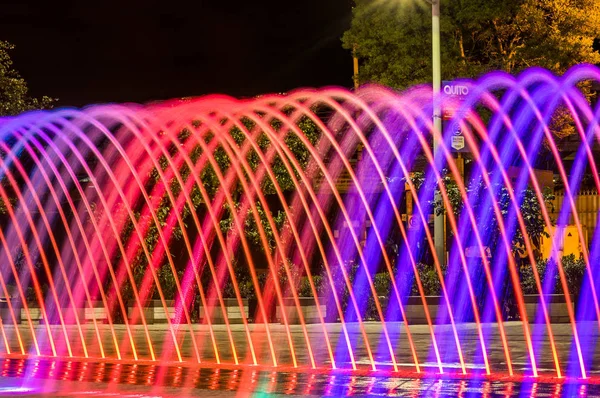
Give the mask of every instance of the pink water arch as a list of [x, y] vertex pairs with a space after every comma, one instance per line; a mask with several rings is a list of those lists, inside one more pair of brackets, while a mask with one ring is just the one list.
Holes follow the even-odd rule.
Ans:
[[[590, 105], [590, 82], [600, 81], [598, 68], [579, 65], [560, 78], [535, 68], [515, 77], [496, 72], [465, 83], [470, 90], [461, 103], [448, 96], [438, 99], [454, 113], [442, 132], [433, 130], [431, 89], [419, 86], [402, 93], [371, 85], [352, 93], [336, 87], [240, 100], [218, 95], [149, 105], [105, 105], [29, 113], [1, 120], [1, 169], [0, 292], [9, 299], [1, 309], [2, 355], [13, 356], [175, 363], [214, 366], [259, 366], [263, 368], [403, 372], [410, 373], [526, 377], [589, 378], [600, 320], [597, 277], [598, 247], [595, 224], [582, 224], [577, 203], [581, 190], [600, 189], [595, 152], [600, 112]], [[580, 238], [582, 270], [575, 283], [563, 265], [563, 237], [568, 225]], [[437, 258], [429, 225], [435, 208], [446, 208], [447, 259]], [[536, 169], [549, 169], [565, 195], [558, 209], [551, 209]], [[540, 274], [537, 243], [530, 239], [532, 221], [548, 231], [549, 260]], [[466, 178], [462, 176], [451, 142], [459, 129], [469, 154]], [[558, 116], [571, 134], [574, 155], [565, 163], [556, 133]], [[553, 325], [560, 300], [566, 324]], [[529, 276], [535, 296], [524, 294], [524, 274]], [[536, 221], [523, 211], [525, 204], [537, 207]], [[523, 245], [518, 252], [513, 243], [518, 236]], [[435, 154], [431, 149], [434, 138], [439, 144]]]

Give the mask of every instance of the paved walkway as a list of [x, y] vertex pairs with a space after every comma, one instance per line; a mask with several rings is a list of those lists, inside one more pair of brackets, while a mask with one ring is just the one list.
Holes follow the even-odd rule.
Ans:
[[[398, 376], [415, 370], [412, 353], [407, 343], [406, 332], [402, 324], [388, 324], [388, 330], [394, 330], [394, 357], [401, 372], [392, 377], [362, 373], [351, 375], [326, 372], [296, 371], [291, 367], [290, 345], [286, 329], [283, 325], [271, 324], [269, 328], [277, 354], [276, 359], [282, 366], [273, 371], [264, 325], [249, 325], [249, 331], [255, 344], [255, 355], [260, 366], [231, 366], [231, 337], [235, 343], [240, 362], [248, 361], [250, 355], [246, 331], [242, 325], [233, 325], [229, 334], [224, 326], [216, 325], [213, 331], [223, 366], [213, 366], [215, 347], [207, 344], [199, 349], [205, 361], [197, 365], [190, 330], [177, 334], [180, 354], [187, 363], [184, 367], [173, 361], [174, 351], [160, 352], [173, 337], [166, 325], [150, 325], [148, 333], [138, 325], [131, 330], [139, 358], [149, 358], [147, 338], [151, 339], [157, 358], [162, 355], [170, 361], [168, 366], [158, 366], [157, 362], [131, 361], [131, 351], [120, 350], [127, 355], [121, 362], [110, 359], [101, 361], [64, 358], [60, 360], [7, 359], [0, 363], [0, 395], [16, 395], [83, 396], [136, 396], [242, 396], [267, 393], [303, 396], [340, 395], [350, 394], [392, 396], [455, 396], [461, 392], [477, 391], [495, 396], [516, 396], [533, 388], [560, 397], [569, 387], [552, 378], [556, 376], [555, 363], [545, 325], [535, 325], [533, 332], [538, 368], [546, 376], [539, 385], [522, 384], [516, 379], [506, 379], [506, 357], [496, 324], [483, 325], [490, 365], [493, 373], [499, 377], [492, 380], [440, 380], [437, 376], [430, 379]], [[290, 332], [298, 366], [310, 367], [307, 340], [313, 342], [313, 356], [322, 360], [318, 367], [331, 368], [327, 353], [323, 351], [323, 329], [321, 325], [309, 325], [306, 332], [299, 326], [290, 326]], [[522, 323], [510, 321], [505, 327], [511, 360], [516, 374], [530, 372], [529, 354], [525, 342]], [[475, 363], [480, 345], [478, 330], [474, 324], [464, 324], [457, 329], [468, 372], [483, 372], [481, 361]], [[409, 328], [421, 363], [432, 371], [437, 371], [437, 364], [432, 353], [431, 335], [428, 326], [416, 325]], [[574, 364], [570, 354], [572, 349], [572, 332], [570, 326], [560, 324], [552, 327], [558, 361], [563, 370]], [[364, 332], [378, 353], [374, 358], [379, 369], [391, 369], [389, 351], [381, 350], [382, 324], [365, 323]], [[442, 358], [456, 359], [455, 338], [452, 327], [445, 325], [436, 327], [434, 332]], [[355, 345], [355, 359], [360, 369], [369, 369], [371, 363], [365, 345], [360, 343], [361, 332], [356, 324], [349, 324], [348, 333]], [[124, 325], [116, 325], [114, 337], [107, 325], [102, 325], [105, 357], [114, 356], [114, 344], [110, 346], [111, 338], [127, 342], [127, 331]], [[585, 355], [593, 365], [589, 369], [592, 376], [598, 375], [599, 354], [594, 342], [584, 347]], [[325, 329], [334, 347], [341, 342], [342, 324], [328, 324]], [[209, 342], [207, 326], [194, 325], [193, 334], [197, 341]], [[445, 372], [460, 371], [459, 362], [445, 361]], [[597, 330], [597, 323], [579, 324], [580, 330]], [[600, 395], [600, 388], [591, 385], [578, 387]], [[36, 325], [36, 333], [43, 337], [45, 328]], [[61, 327], [51, 326], [59, 341]], [[96, 331], [86, 324], [86, 338]], [[88, 347], [89, 355], [94, 356], [99, 347]], [[25, 340], [25, 347], [31, 347], [33, 341]], [[73, 341], [72, 349], [80, 349]], [[166, 387], [155, 387], [162, 382]]]
[[186, 397], [242, 397], [249, 396], [260, 397], [269, 396], [302, 397], [334, 396], [407, 397], [485, 397], [547, 397], [600, 396], [600, 386], [596, 385], [521, 383], [498, 381], [418, 379], [379, 377], [324, 375], [305, 375], [293, 373], [279, 373], [275, 375], [270, 373], [249, 373], [248, 377], [238, 373], [241, 379], [232, 384], [233, 375], [228, 373], [196, 380], [195, 385], [188, 388], [150, 386], [140, 381], [138, 385], [122, 382], [107, 383], [103, 382], [30, 380], [26, 382], [23, 378], [4, 377], [0, 379], [0, 396], [49, 397], [128, 397], [132, 398], [159, 397], [179, 398]]

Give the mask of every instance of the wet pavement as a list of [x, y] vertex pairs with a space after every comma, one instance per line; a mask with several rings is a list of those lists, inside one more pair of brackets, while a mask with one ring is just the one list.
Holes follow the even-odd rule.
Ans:
[[[5, 360], [2, 364], [2, 377], [0, 381], [0, 396], [97, 397], [121, 396], [126, 397], [181, 397], [192, 396], [215, 397], [252, 396], [375, 396], [412, 397], [524, 397], [600, 396], [600, 385], [492, 381], [488, 380], [416, 379], [397, 377], [367, 376], [286, 372], [268, 372], [249, 369], [218, 369], [182, 367], [165, 367], [146, 365], [79, 362], [72, 361], [64, 362], [45, 360]], [[156, 385], [157, 378], [164, 374], [164, 384]]]
[[[432, 376], [426, 377], [415, 375], [411, 352], [400, 344], [395, 352], [400, 372], [389, 372], [390, 365], [383, 356], [376, 362], [379, 372], [369, 372], [370, 362], [363, 348], [357, 348], [355, 359], [360, 371], [354, 373], [328, 371], [326, 362], [316, 370], [310, 369], [306, 350], [296, 349], [297, 360], [303, 371], [289, 366], [289, 354], [280, 342], [279, 367], [230, 364], [225, 354], [220, 365], [192, 362], [192, 346], [182, 338], [180, 347], [184, 365], [171, 360], [160, 367], [156, 361], [126, 359], [119, 361], [108, 359], [101, 360], [68, 358], [52, 359], [8, 357], [0, 360], [0, 396], [30, 396], [77, 397], [81, 396], [170, 397], [200, 396], [206, 397], [253, 396], [386, 396], [409, 397], [541, 397], [600, 396], [600, 387], [597, 369], [590, 365], [592, 381], [585, 381], [557, 379], [552, 355], [544, 334], [535, 345], [539, 348], [538, 365], [544, 377], [536, 379], [507, 377], [502, 346], [493, 335], [494, 325], [488, 325], [490, 334], [489, 351], [493, 373], [492, 377], [480, 378], [475, 374], [482, 372], [481, 366], [468, 365], [470, 375], [466, 378], [435, 375], [436, 363], [423, 361]], [[522, 325], [513, 322], [506, 327], [515, 374], [527, 374], [530, 370], [526, 346], [523, 340]], [[571, 365], [571, 336], [569, 325], [553, 325], [553, 332], [556, 340], [557, 356], [565, 370]], [[426, 327], [414, 326], [411, 330], [418, 353], [425, 359], [430, 358], [431, 345], [429, 331]], [[473, 327], [465, 325], [460, 334], [467, 360], [476, 356], [478, 338]], [[452, 341], [446, 327], [437, 327], [436, 332], [443, 351]], [[154, 341], [159, 341], [169, 334], [164, 325], [153, 325], [150, 331]], [[585, 348], [592, 364], [599, 364], [600, 354], [594, 345]], [[222, 354], [227, 351], [228, 340], [224, 329], [216, 334]], [[374, 323], [366, 326], [372, 342], [381, 334], [381, 326]], [[147, 358], [148, 353], [142, 350], [145, 333], [136, 329], [140, 358]], [[234, 338], [243, 341], [244, 333], [240, 326], [235, 326], [233, 333]], [[284, 330], [278, 325], [273, 327], [273, 335], [283, 341]], [[294, 329], [293, 338], [301, 342], [304, 335], [300, 329]], [[449, 372], [459, 368], [456, 363], [445, 363], [444, 368]], [[340, 325], [328, 325], [331, 336], [336, 335]], [[269, 354], [264, 352], [257, 358], [268, 364]], [[255, 324], [253, 333], [260, 334], [262, 329]], [[248, 356], [244, 350], [238, 350], [240, 357]], [[311, 330], [311, 334], [318, 334], [318, 330]], [[202, 328], [197, 328], [196, 333], [202, 333]]]
[[[248, 369], [243, 370], [173, 367], [162, 367], [143, 365], [120, 365], [107, 363], [7, 360], [2, 365], [3, 370], [0, 382], [0, 396], [97, 397], [177, 397], [196, 396], [200, 397], [267, 396], [330, 396], [455, 397], [541, 397], [600, 396], [600, 385], [541, 383], [528, 382], [524, 383], [485, 380], [417, 379], [397, 377], [357, 376], [341, 374], [326, 374], [283, 372], [267, 372]], [[156, 385], [156, 378], [163, 371], [165, 376], [163, 385]]]

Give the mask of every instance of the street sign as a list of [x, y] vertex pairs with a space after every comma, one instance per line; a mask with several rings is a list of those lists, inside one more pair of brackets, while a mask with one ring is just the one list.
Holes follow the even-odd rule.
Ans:
[[445, 120], [451, 120], [457, 110], [468, 95], [470, 88], [465, 82], [457, 81], [442, 81], [442, 92], [444, 95], [445, 99], [442, 105], [442, 118]]
[[[444, 95], [444, 100], [442, 106], [442, 117], [443, 121], [448, 121], [453, 118], [457, 110], [466, 99], [470, 91], [470, 85], [464, 81], [456, 80], [458, 81], [442, 81], [442, 92]], [[466, 147], [465, 138], [462, 131], [459, 126], [454, 125], [450, 127], [450, 123], [444, 123], [443, 130], [445, 131], [449, 128], [453, 129], [450, 144], [453, 152], [469, 152], [468, 148]]]
[[456, 135], [452, 137], [452, 139], [451, 146], [454, 150], [459, 151], [465, 148], [465, 139], [463, 135], [457, 136]]
[[466, 140], [463, 131], [457, 126], [447, 121], [443, 121], [443, 130], [446, 137], [450, 133], [449, 129], [452, 129], [452, 134], [450, 138], [450, 146], [452, 152], [470, 152], [469, 148], [466, 145]]
[[444, 81], [442, 84], [442, 92], [448, 96], [455, 97], [463, 101], [469, 93], [469, 86], [463, 82], [457, 81], [459, 82], [453, 81]]

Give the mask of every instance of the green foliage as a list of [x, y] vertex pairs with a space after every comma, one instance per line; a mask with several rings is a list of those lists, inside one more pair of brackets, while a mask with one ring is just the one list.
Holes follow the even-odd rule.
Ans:
[[[520, 193], [513, 193], [517, 199], [521, 198], [520, 211], [522, 215], [528, 237], [535, 247], [539, 247], [541, 236], [547, 236], [542, 211], [543, 206], [552, 211], [554, 195], [549, 189], [543, 191], [543, 203], [539, 202], [535, 193], [531, 188], [526, 188]], [[487, 209], [480, 208], [480, 203], [484, 203], [490, 193], [482, 178], [477, 181], [471, 181], [465, 188], [467, 195], [475, 194], [477, 199], [471, 200], [471, 206], [475, 215], [480, 214], [491, 214], [490, 221], [485, 225], [479, 225], [481, 236], [488, 237], [487, 245], [492, 248], [496, 246], [500, 235], [499, 224], [491, 204]], [[446, 174], [442, 179], [454, 215], [457, 219], [462, 215], [466, 217], [467, 215], [457, 183], [451, 176]], [[503, 217], [507, 216], [513, 207], [508, 188], [503, 184], [499, 183], [492, 187], [495, 196], [495, 200]], [[515, 251], [525, 246], [525, 237], [518, 227], [512, 237], [512, 244]], [[447, 211], [440, 194], [439, 200], [434, 200], [433, 204], [436, 214], [442, 214]], [[418, 188], [423, 182], [423, 173], [416, 173], [413, 181]]]
[[[425, 296], [439, 296], [441, 293], [441, 286], [438, 274], [434, 266], [420, 263], [416, 265]], [[374, 287], [385, 315], [385, 309], [391, 297], [396, 295], [393, 291], [389, 272], [375, 274], [373, 278]], [[420, 295], [414, 274], [411, 271], [410, 274], [400, 275], [400, 279], [397, 284], [400, 289], [409, 284], [411, 285], [409, 293], [412, 296], [418, 296]], [[366, 311], [364, 316], [366, 320], [379, 320], [374, 298], [370, 295]], [[405, 293], [400, 292], [401, 296]]]
[[[39, 99], [28, 96], [28, 88], [26, 82], [13, 67], [13, 62], [9, 53], [15, 46], [5, 41], [0, 41], [0, 116], [12, 116], [26, 111], [51, 108], [54, 101], [54, 99], [45, 96]], [[0, 215], [8, 214], [7, 204], [0, 198]], [[9, 196], [9, 204], [13, 207], [16, 203], [18, 199], [14, 196]], [[7, 191], [11, 191], [7, 179], [1, 182]]]
[[[252, 299], [256, 298], [256, 287], [255, 287], [250, 274], [245, 266], [236, 262], [233, 266], [236, 279], [241, 297], [244, 298]], [[229, 277], [223, 288], [223, 297], [228, 298], [235, 298], [236, 296], [233, 282], [230, 277]], [[264, 272], [256, 276], [259, 284], [258, 288], [262, 290], [264, 287], [268, 276]]]
[[[441, 286], [439, 277], [435, 266], [421, 263], [417, 265], [419, 275], [424, 292], [425, 296], [437, 296], [441, 294]], [[411, 291], [411, 295], [420, 295], [417, 285], [415, 280], [412, 285]]]
[[[198, 173], [200, 181], [208, 196], [208, 201], [212, 200], [220, 189], [230, 189], [233, 205], [225, 204], [219, 220], [222, 233], [238, 233], [232, 211], [240, 212], [241, 203], [245, 198], [241, 178], [251, 187], [249, 171], [245, 169], [231, 187], [223, 187], [217, 171], [226, 176], [233, 162], [227, 151], [237, 155], [248, 141], [242, 127], [257, 137], [256, 142], [258, 148], [249, 150], [245, 156], [251, 172], [256, 172], [262, 163], [257, 150], [265, 154], [271, 147], [272, 143], [265, 132], [259, 129], [257, 121], [242, 117], [240, 126], [234, 126], [227, 131], [233, 142], [231, 147], [225, 148], [221, 142], [214, 142], [218, 138], [213, 131], [203, 132], [202, 138], [206, 144], [216, 143], [211, 156], [214, 160], [213, 164], [207, 163]], [[272, 252], [276, 245], [275, 232], [268, 220], [270, 208], [278, 208], [278, 198], [274, 198], [276, 183], [284, 193], [297, 189], [289, 173], [280, 157], [275, 156], [269, 165], [275, 175], [275, 182], [265, 176], [259, 183], [269, 203], [268, 208], [256, 199], [257, 222], [251, 209], [245, 214], [240, 216], [244, 221], [243, 230], [253, 255], [257, 254], [262, 262], [265, 251]], [[160, 184], [166, 184], [170, 193], [176, 198], [180, 195], [184, 185], [192, 176], [192, 168], [184, 163], [177, 171], [181, 178], [181, 183], [175, 176], [166, 182], [161, 179], [161, 172], [169, 175], [171, 165], [164, 155], [157, 159], [158, 166], [150, 170], [145, 188], [149, 193]], [[166, 191], [162, 196], [155, 211], [157, 220], [140, 220], [142, 212], [140, 208], [133, 209], [136, 222], [149, 221], [149, 226], [143, 238], [149, 253], [153, 252], [159, 242], [159, 231], [166, 227], [168, 218], [175, 209]], [[280, 121], [273, 119], [267, 123], [280, 136], [301, 168], [305, 168], [310, 159], [310, 152], [300, 137]], [[169, 155], [174, 156], [185, 147], [193, 165], [197, 163], [203, 154], [202, 146], [195, 141], [202, 125], [200, 121], [194, 121], [191, 127], [182, 129], [177, 137], [177, 141], [168, 148]], [[194, 212], [202, 219], [206, 216], [206, 200], [202, 196], [199, 186], [194, 181], [190, 192], [191, 206], [186, 203], [180, 211], [184, 230], [192, 222], [191, 218]], [[170, 251], [174, 260], [177, 277], [181, 278], [183, 269], [189, 260], [186, 255], [180, 257], [172, 249], [181, 245], [184, 232], [178, 222], [172, 230], [164, 233], [169, 239], [166, 250]], [[165, 255], [156, 269], [158, 279], [167, 299], [173, 299], [176, 294], [175, 274]], [[246, 298], [256, 298], [256, 289], [245, 263], [235, 265], [235, 273], [241, 295]], [[322, 133], [309, 117], [301, 117], [296, 121], [296, 125], [311, 145], [315, 145]], [[145, 252], [140, 247], [131, 262], [135, 284], [139, 285], [150, 264]], [[123, 209], [118, 209], [114, 216], [124, 221], [121, 237], [125, 243], [133, 237], [133, 244], [137, 243], [138, 236], [134, 236], [133, 222]], [[281, 232], [287, 220], [285, 212], [276, 209], [270, 213], [276, 230]], [[120, 289], [126, 299], [131, 300], [133, 293], [132, 284], [128, 279]], [[224, 297], [235, 297], [233, 284], [230, 279], [224, 286]], [[265, 248], [260, 237], [259, 226], [265, 231], [267, 243]], [[266, 274], [259, 274], [259, 288], [263, 288], [266, 278]], [[150, 292], [146, 292], [150, 298], [155, 298], [157, 292], [153, 283]], [[302, 285], [301, 289], [306, 295], [306, 286]], [[115, 261], [122, 260], [117, 253]], [[228, 120], [220, 120], [222, 126]], [[294, 169], [290, 171], [297, 174], [298, 170]], [[140, 201], [139, 206], [146, 205]]]
[[[172, 211], [172, 203], [165, 192], [156, 211], [159, 225], [152, 223], [144, 238], [147, 247], [151, 253], [159, 240], [158, 228], [165, 228], [167, 218]], [[310, 158], [308, 149], [297, 135], [286, 129], [284, 137], [284, 142], [302, 167], [306, 167]], [[199, 178], [210, 199], [223, 187], [213, 165], [208, 164], [199, 172]], [[277, 183], [282, 191], [293, 191], [295, 187], [288, 171], [279, 157], [275, 157], [271, 165]], [[250, 244], [261, 251], [265, 251], [253, 212], [249, 210], [245, 218], [244, 233]], [[199, 213], [204, 210], [204, 201], [198, 187], [194, 182], [190, 193], [193, 209], [186, 204], [181, 212], [185, 227], [189, 223], [192, 211]], [[267, 210], [258, 200], [256, 206], [260, 223], [265, 232], [268, 250], [273, 250], [276, 244], [274, 232], [268, 221]], [[302, 117], [295, 123], [313, 146], [320, 137], [320, 131], [310, 118]], [[165, 288], [170, 299], [175, 293], [174, 276], [165, 259], [159, 270], [158, 275], [161, 286]], [[219, 171], [225, 175], [233, 162], [222, 145], [218, 144], [212, 154]], [[241, 292], [244, 297], [251, 298], [255, 297], [255, 290], [247, 272], [239, 266], [236, 271]], [[219, 221], [223, 233], [237, 232], [230, 206], [226, 206], [222, 217]], [[235, 144], [241, 148], [247, 139], [240, 127], [235, 126], [230, 129], [229, 133]], [[133, 262], [134, 270], [145, 270], [149, 262], [141, 248]], [[256, 171], [260, 164], [260, 157], [253, 149], [245, 156], [252, 171]], [[232, 195], [236, 212], [238, 210], [243, 194], [240, 182], [233, 186]], [[277, 230], [281, 231], [287, 219], [282, 210], [271, 213]], [[264, 154], [271, 144], [266, 134], [258, 132], [257, 145]], [[277, 193], [272, 180], [266, 177], [262, 182], [263, 195], [271, 195]], [[149, 189], [156, 184], [162, 183], [158, 169], [154, 168], [149, 172]], [[195, 144], [188, 153], [193, 163], [197, 162], [203, 153], [200, 145]], [[176, 197], [181, 193], [182, 187], [175, 177], [168, 182], [170, 192]], [[183, 129], [177, 139], [183, 144], [193, 137], [194, 132], [189, 129]], [[170, 245], [182, 239], [183, 232], [178, 224], [172, 232]], [[191, 171], [187, 165], [183, 165], [178, 171], [184, 184], [190, 177]], [[255, 121], [245, 118], [240, 121], [247, 130], [252, 132], [257, 127]], [[170, 166], [165, 155], [157, 159], [161, 171], [166, 172]], [[134, 227], [130, 220], [126, 225], [122, 233], [124, 239], [130, 236]], [[278, 130], [283, 129], [283, 123], [273, 119], [270, 124], [273, 129]], [[227, 297], [234, 297], [233, 286], [230, 281], [225, 289]], [[208, 143], [217, 138], [211, 131], [204, 136], [204, 141]], [[170, 148], [170, 154], [174, 155], [179, 148], [175, 145]], [[136, 279], [137, 284], [144, 272], [140, 271]], [[196, 121], [192, 127], [197, 128], [202, 125]], [[248, 179], [248, 175], [244, 174], [243, 178]], [[137, 212], [136, 219], [140, 216]]]
[[[584, 279], [584, 275], [586, 271], [586, 265], [583, 257], [576, 258], [573, 254], [561, 258], [561, 263], [564, 271], [567, 284], [570, 293], [576, 297], [578, 297]], [[521, 284], [524, 294], [539, 294], [535, 281], [533, 271], [530, 265], [520, 267], [520, 274]], [[554, 260], [539, 260], [536, 265], [540, 278], [543, 284], [549, 261]], [[554, 277], [555, 281], [553, 291], [555, 293], [559, 293], [563, 291], [559, 273], [557, 270]]]
[[[284, 295], [287, 296], [292, 297], [291, 285], [293, 284], [299, 297], [314, 297], [308, 276], [302, 276], [303, 271], [292, 264], [290, 260], [288, 260], [288, 270], [291, 275], [291, 282], [288, 277], [284, 266], [279, 266], [278, 275], [279, 283]], [[326, 292], [327, 284], [322, 276], [312, 274], [312, 280], [318, 296], [322, 296]]]
[[[270, 210], [265, 210], [261, 204], [257, 203], [256, 207], [261, 224], [266, 236], [268, 246], [271, 250], [275, 248], [276, 244], [274, 232], [268, 221], [266, 212]], [[260, 235], [255, 219], [252, 215], [252, 210], [250, 210], [245, 223], [245, 234], [254, 245], [262, 249], [264, 248], [261, 242]], [[276, 214], [272, 214], [273, 220], [279, 233], [286, 220], [285, 212], [279, 210]]]
[[[542, 66], [558, 73], [564, 72], [568, 67], [578, 63], [600, 63], [600, 54], [593, 49], [593, 40], [600, 35], [600, 3], [593, 0], [441, 0], [442, 77], [449, 80], [459, 77], [475, 77], [486, 71], [500, 69], [513, 74], [533, 65]], [[361, 62], [360, 82], [376, 82], [396, 88], [405, 88], [415, 84], [431, 81], [431, 10], [418, 1], [355, 0], [351, 27], [343, 36], [343, 46], [348, 49], [354, 49]]]
[[[249, 274], [245, 268], [237, 264], [234, 269], [240, 292], [241, 298], [256, 298], [256, 290]], [[307, 276], [300, 277], [297, 273], [294, 273], [293, 278], [296, 284], [296, 291], [299, 297], [313, 297], [312, 290]], [[287, 297], [292, 297], [288, 279], [282, 266], [278, 272], [279, 282], [283, 295]], [[321, 276], [315, 275], [312, 278], [318, 295], [321, 295], [326, 287], [324, 280]], [[223, 290], [224, 297], [235, 297], [235, 292], [232, 281], [228, 280]], [[257, 276], [260, 289], [264, 289], [265, 284], [271, 279], [270, 273], [262, 273]]]
[[379, 297], [380, 296], [390, 297], [391, 284], [390, 277], [388, 273], [379, 273], [374, 276], [373, 281], [375, 289]]
[[15, 196], [12, 196], [8, 198], [8, 205], [7, 207], [7, 203], [1, 198], [0, 199], [0, 215], [6, 215], [8, 214], [8, 206], [14, 209], [15, 205], [17, 204], [18, 200]]
[[28, 88], [26, 82], [13, 67], [13, 63], [10, 57], [9, 53], [15, 46], [5, 41], [0, 41], [0, 116], [7, 116], [16, 115], [25, 111], [48, 108], [53, 104], [53, 99], [45, 96], [39, 99], [28, 96]]
[[[262, 243], [259, 230], [254, 217], [252, 209], [249, 209], [244, 224], [244, 232], [246, 237], [251, 244], [263, 251], [265, 249]], [[260, 220], [261, 226], [264, 230], [269, 250], [273, 250], [276, 246], [276, 244], [274, 232], [268, 220], [266, 211], [260, 202], [256, 202], [257, 213]], [[231, 213], [228, 208], [227, 216], [220, 221], [220, 225], [222, 232], [227, 233], [231, 231], [238, 232], [235, 228], [233, 215]], [[286, 220], [285, 212], [281, 211], [277, 211], [276, 213], [271, 213], [275, 226], [278, 232], [281, 232]]]
[[[297, 291], [299, 297], [312, 297], [314, 296], [312, 291], [308, 277], [302, 277], [298, 286]], [[324, 278], [318, 275], [313, 275], [312, 280], [313, 278], [313, 283], [317, 292], [317, 295], [321, 296], [325, 288]]]

